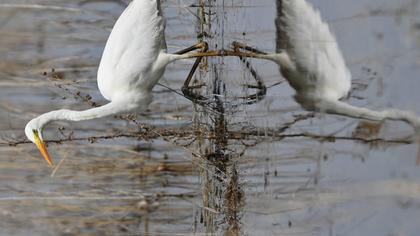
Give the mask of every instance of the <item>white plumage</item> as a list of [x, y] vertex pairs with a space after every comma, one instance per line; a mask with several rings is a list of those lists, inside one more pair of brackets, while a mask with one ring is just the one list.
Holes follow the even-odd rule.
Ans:
[[196, 57], [197, 55], [191, 53], [187, 56], [170, 54], [166, 53], [166, 44], [164, 34], [164, 21], [161, 15], [159, 0], [133, 0], [121, 15], [115, 24], [106, 44], [101, 60], [97, 76], [98, 87], [102, 95], [111, 102], [100, 107], [90, 109], [83, 111], [75, 111], [64, 109], [48, 112], [37, 117], [28, 122], [25, 128], [25, 133], [28, 139], [35, 143], [48, 163], [52, 166], [52, 161], [45, 146], [42, 135], [42, 128], [51, 121], [62, 120], [78, 121], [92, 119], [122, 113], [144, 110], [152, 100], [152, 90], [163, 74], [167, 64], [175, 60], [186, 58]]
[[420, 118], [411, 112], [394, 109], [389, 109], [381, 111], [375, 111], [364, 108], [355, 107], [339, 100], [348, 96], [351, 86], [351, 75], [349, 70], [346, 65], [335, 38], [328, 26], [321, 18], [320, 13], [309, 3], [305, 0], [279, 0], [280, 17], [277, 21], [277, 25], [280, 31], [278, 41], [278, 53], [272, 54], [267, 54], [243, 45], [238, 47], [254, 52], [243, 54], [252, 57], [266, 59], [276, 62], [279, 66], [283, 76], [296, 91], [295, 99], [304, 109], [312, 111], [317, 111], [334, 114], [377, 121], [381, 121], [385, 119], [405, 121], [410, 124], [416, 129], [420, 129]]
[[284, 0], [282, 3], [282, 16], [280, 19], [280, 27], [284, 28], [280, 37], [285, 37], [288, 42], [283, 48], [293, 63], [292, 68], [287, 67], [281, 67], [283, 73], [292, 86], [297, 91], [296, 100], [305, 100], [306, 97], [310, 97], [310, 99], [325, 98], [336, 100], [347, 96], [351, 86], [351, 75], [345, 63], [334, 36], [330, 31], [328, 25], [322, 21], [319, 12], [317, 11], [304, 0]]
[[164, 67], [154, 68], [161, 51], [166, 52], [166, 45], [164, 42], [164, 26], [162, 17], [158, 15], [156, 0], [136, 0], [129, 5], [121, 15], [115, 24], [112, 32], [107, 41], [98, 70], [98, 86], [101, 93], [105, 98], [111, 101], [120, 97], [120, 93], [127, 93], [127, 91], [133, 91], [137, 94], [139, 90], [146, 93], [150, 91], [162, 75], [164, 71]]

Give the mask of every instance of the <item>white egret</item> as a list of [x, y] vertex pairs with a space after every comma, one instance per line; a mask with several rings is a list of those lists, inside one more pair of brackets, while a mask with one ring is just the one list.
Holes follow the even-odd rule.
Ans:
[[152, 100], [152, 90], [163, 74], [166, 66], [175, 60], [186, 58], [198, 57], [196, 62], [197, 66], [201, 58], [198, 54], [191, 53], [186, 56], [178, 55], [198, 49], [207, 50], [207, 45], [203, 42], [174, 54], [166, 53], [166, 44], [164, 34], [165, 25], [161, 12], [159, 0], [133, 0], [117, 20], [108, 39], [102, 56], [97, 75], [98, 86], [101, 93], [110, 102], [102, 106], [82, 111], [75, 111], [63, 109], [48, 112], [37, 117], [28, 122], [25, 128], [25, 133], [28, 139], [36, 144], [42, 155], [50, 166], [54, 165], [43, 140], [42, 131], [44, 126], [53, 121], [62, 120], [78, 121], [98, 118], [116, 114], [137, 111], [145, 108]]
[[331, 32], [327, 23], [322, 20], [319, 11], [314, 8], [311, 4], [304, 0], [279, 0], [280, 17], [276, 22], [280, 28], [278, 53], [265, 53], [253, 48], [234, 41], [233, 45], [236, 51], [242, 49], [248, 51], [246, 56], [270, 60], [278, 64], [282, 74], [291, 86], [296, 92], [294, 98], [305, 110], [321, 112], [377, 121], [381, 121], [386, 119], [393, 120], [400, 120], [408, 123], [414, 127], [417, 131], [420, 127], [420, 118], [411, 112], [394, 109], [389, 109], [381, 111], [375, 111], [364, 108], [356, 107], [339, 100], [347, 97], [351, 88], [351, 74], [345, 63], [343, 56], [337, 44], [335, 36]]

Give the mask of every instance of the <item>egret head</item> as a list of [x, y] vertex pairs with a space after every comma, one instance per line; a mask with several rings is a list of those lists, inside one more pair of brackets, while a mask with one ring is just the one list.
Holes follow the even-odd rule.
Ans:
[[42, 155], [49, 165], [49, 166], [53, 166], [53, 163], [51, 158], [50, 157], [45, 144], [42, 137], [42, 129], [43, 128], [39, 127], [38, 122], [34, 119], [27, 123], [25, 127], [25, 133], [28, 139], [36, 145]]

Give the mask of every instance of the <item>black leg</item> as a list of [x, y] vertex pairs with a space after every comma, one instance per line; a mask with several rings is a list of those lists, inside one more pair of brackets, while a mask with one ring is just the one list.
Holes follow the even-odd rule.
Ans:
[[178, 51], [173, 54], [177, 54], [179, 55], [187, 53], [195, 50], [202, 49], [203, 51], [207, 51], [208, 49], [208, 44], [205, 42], [202, 42], [198, 43], [194, 45], [179, 51]]
[[256, 49], [243, 44], [237, 42], [233, 42], [234, 51], [208, 51], [208, 45], [206, 42], [202, 42], [187, 48], [179, 51], [173, 54], [183, 54], [188, 53], [195, 50], [201, 49], [198, 54], [203, 53], [202, 57], [201, 55], [198, 56], [189, 73], [181, 89], [185, 97], [195, 102], [200, 104], [204, 104], [204, 101], [208, 99], [192, 90], [202, 87], [203, 85], [192, 86], [190, 84], [196, 70], [201, 62], [204, 55], [205, 56], [238, 56], [245, 65], [250, 72], [252, 76], [256, 81], [256, 85], [247, 85], [247, 87], [253, 89], [259, 90], [254, 94], [249, 95], [245, 97], [239, 97], [245, 100], [245, 104], [252, 104], [257, 102], [261, 100], [265, 97], [267, 89], [262, 79], [255, 70], [252, 66], [245, 58], [247, 54], [240, 51], [242, 49], [250, 52], [253, 54], [267, 54], [263, 52]]
[[[249, 88], [257, 89], [257, 93], [253, 94], [240, 98], [245, 99], [245, 104], [253, 104], [258, 102], [264, 98], [266, 94], [267, 90], [263, 80], [252, 66], [251, 64], [245, 57], [239, 56], [239, 59], [244, 63], [246, 67], [250, 72], [252, 76], [255, 80], [256, 81], [256, 85], [247, 85], [248, 89]], [[240, 52], [240, 48], [250, 52], [260, 54], [266, 54], [266, 53], [254, 48], [248, 46], [244, 44], [234, 41], [232, 44], [234, 52]]]
[[[195, 102], [206, 100], [207, 99], [203, 96], [194, 92], [193, 89], [195, 89], [201, 87], [201, 85], [199, 86], [191, 86], [190, 84], [194, 74], [202, 60], [203, 57], [197, 57], [197, 58], [190, 71], [181, 89], [181, 90], [186, 97]], [[196, 50], [201, 49], [200, 53], [201, 52], [207, 52], [208, 50], [208, 45], [206, 42], [202, 42], [177, 52], [174, 54], [182, 54], [190, 52]]]
[[266, 55], [267, 53], [261, 51], [255, 48], [249, 46], [245, 44], [237, 42], [238, 41], [234, 41], [232, 44], [234, 51], [237, 52], [240, 50], [238, 49], [243, 49], [247, 51], [259, 54], [263, 54]]

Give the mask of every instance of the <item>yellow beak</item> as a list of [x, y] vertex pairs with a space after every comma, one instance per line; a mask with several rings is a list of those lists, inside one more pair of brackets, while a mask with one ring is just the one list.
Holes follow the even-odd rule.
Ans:
[[39, 135], [35, 135], [35, 143], [40, 152], [44, 158], [47, 162], [50, 167], [53, 167], [53, 163], [51, 157], [50, 157], [45, 144], [38, 136]]

